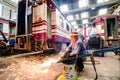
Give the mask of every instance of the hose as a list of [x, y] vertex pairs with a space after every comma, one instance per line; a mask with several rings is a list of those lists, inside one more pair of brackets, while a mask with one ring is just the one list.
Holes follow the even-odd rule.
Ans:
[[[87, 60], [83, 63], [86, 65], [92, 65], [92, 64], [91, 60]], [[94, 63], [95, 61], [95, 65], [101, 64], [100, 63], [100, 62], [95, 60]]]

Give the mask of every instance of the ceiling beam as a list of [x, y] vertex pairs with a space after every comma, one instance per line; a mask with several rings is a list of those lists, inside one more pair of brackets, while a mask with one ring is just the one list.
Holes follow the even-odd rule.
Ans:
[[69, 20], [69, 22], [77, 21], [82, 20], [89, 19], [91, 19], [89, 20], [94, 19], [98, 17], [107, 15], [108, 14], [105, 14], [101, 15], [97, 15], [84, 18], [75, 19], [73, 20]]
[[90, 9], [94, 7], [99, 7], [112, 4], [119, 2], [119, 0], [110, 0], [110, 1], [102, 3], [90, 5], [85, 7], [80, 8], [67, 11], [68, 12], [63, 12], [63, 14], [67, 15], [68, 14], [75, 13], [81, 11]]

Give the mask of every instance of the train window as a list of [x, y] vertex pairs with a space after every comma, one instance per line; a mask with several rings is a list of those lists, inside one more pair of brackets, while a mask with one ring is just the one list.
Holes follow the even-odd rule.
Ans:
[[63, 26], [63, 20], [61, 16], [59, 16], [59, 23], [62, 28]]
[[3, 31], [3, 25], [4, 24], [0, 23], [0, 31]]
[[10, 27], [10, 35], [14, 35], [15, 33], [14, 28], [12, 27]]
[[12, 15], [12, 10], [10, 8], [10, 14], [9, 19], [11, 19]]
[[70, 25], [66, 24], [66, 28], [69, 32], [69, 26]]

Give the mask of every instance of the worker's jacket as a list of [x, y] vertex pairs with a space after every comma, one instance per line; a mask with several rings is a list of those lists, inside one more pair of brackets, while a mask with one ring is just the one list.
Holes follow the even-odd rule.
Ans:
[[70, 44], [67, 48], [66, 51], [70, 51], [71, 49], [71, 52], [79, 55], [83, 55], [87, 54], [85, 46], [83, 42], [79, 37], [78, 40], [75, 42], [73, 43], [72, 41]]

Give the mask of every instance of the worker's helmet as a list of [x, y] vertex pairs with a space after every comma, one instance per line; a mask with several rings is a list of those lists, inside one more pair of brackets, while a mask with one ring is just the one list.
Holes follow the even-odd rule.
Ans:
[[78, 32], [74, 32], [76, 31], [72, 32], [71, 31], [70, 36], [72, 36], [78, 37]]

